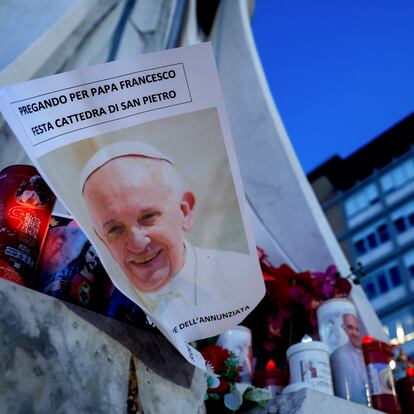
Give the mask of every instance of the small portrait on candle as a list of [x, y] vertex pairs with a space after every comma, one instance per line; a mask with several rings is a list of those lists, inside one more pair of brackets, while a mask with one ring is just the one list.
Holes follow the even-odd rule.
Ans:
[[[351, 337], [354, 342], [359, 340], [355, 338], [355, 334], [347, 332], [346, 325], [343, 320], [343, 315], [348, 314], [356, 315], [356, 309], [353, 303], [349, 299], [337, 299], [329, 300], [320, 306], [317, 311], [319, 334], [323, 342], [327, 344], [331, 353], [335, 351], [339, 347], [343, 345], [349, 341]], [[351, 326], [347, 329], [353, 329]]]
[[302, 381], [306, 382], [307, 381], [313, 378], [317, 378], [318, 376], [317, 370], [315, 366], [316, 365], [315, 361], [311, 360], [302, 360], [300, 361], [301, 371]]
[[381, 388], [382, 388], [381, 393], [382, 394], [395, 394], [395, 389], [394, 380], [392, 375], [392, 371], [388, 365], [380, 370], [379, 376]]
[[53, 200], [54, 196], [53, 194], [43, 179], [40, 175], [33, 175], [30, 179], [24, 180], [21, 183], [16, 192], [16, 201], [22, 206], [35, 208], [46, 207]]

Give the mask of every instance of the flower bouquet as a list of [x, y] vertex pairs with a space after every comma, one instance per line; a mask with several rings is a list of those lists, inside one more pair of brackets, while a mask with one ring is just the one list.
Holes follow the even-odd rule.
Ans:
[[256, 405], [264, 407], [270, 399], [270, 392], [266, 389], [259, 388], [255, 387], [250, 384], [240, 382], [240, 373], [241, 369], [238, 359], [234, 353], [220, 346], [210, 344], [200, 349], [201, 353], [205, 359], [208, 373], [207, 382], [208, 388], [207, 393], [205, 398], [206, 402], [207, 411], [213, 413], [227, 413], [234, 412], [242, 408], [247, 409]]
[[325, 272], [296, 271], [286, 264], [276, 267], [271, 264], [263, 250], [258, 247], [258, 255], [266, 287], [266, 295], [258, 306], [246, 319], [243, 324], [250, 328], [253, 333], [253, 347], [257, 360], [256, 369], [262, 369], [271, 358], [275, 361], [278, 367], [288, 369], [285, 354], [287, 349], [291, 344], [299, 342], [305, 334], [315, 338], [317, 334], [317, 323], [316, 310], [323, 301], [334, 298], [347, 297], [352, 289], [351, 279], [355, 282], [357, 274], [363, 275], [360, 265], [357, 271], [351, 270], [349, 275], [342, 277], [333, 265], [328, 267]]

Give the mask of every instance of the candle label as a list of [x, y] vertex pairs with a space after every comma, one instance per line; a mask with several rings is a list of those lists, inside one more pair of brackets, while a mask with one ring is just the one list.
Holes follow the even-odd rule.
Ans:
[[384, 363], [374, 363], [372, 364], [368, 364], [367, 367], [371, 394], [376, 395], [389, 394], [396, 395], [394, 380], [391, 369], [388, 364]]
[[330, 390], [328, 392], [332, 389], [332, 383], [329, 362], [313, 358], [311, 359], [300, 359], [300, 367], [301, 381], [306, 382], [310, 384], [315, 388], [326, 390]]

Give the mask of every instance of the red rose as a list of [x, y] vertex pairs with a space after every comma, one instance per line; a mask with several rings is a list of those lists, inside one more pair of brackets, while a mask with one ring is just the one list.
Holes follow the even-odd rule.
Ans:
[[213, 366], [215, 374], [220, 374], [225, 368], [225, 362], [230, 356], [230, 352], [226, 349], [220, 346], [213, 345], [209, 345], [200, 351], [202, 355], [203, 355], [204, 359], [211, 363]]
[[[230, 356], [230, 352], [222, 347], [214, 345], [209, 345], [200, 351], [206, 361], [207, 361], [212, 365], [214, 369], [214, 373], [219, 375], [223, 374], [226, 369], [225, 363]], [[215, 388], [208, 389], [208, 392], [220, 394], [223, 394], [227, 392], [230, 386], [228, 382], [222, 378], [219, 378], [220, 382], [219, 386]]]

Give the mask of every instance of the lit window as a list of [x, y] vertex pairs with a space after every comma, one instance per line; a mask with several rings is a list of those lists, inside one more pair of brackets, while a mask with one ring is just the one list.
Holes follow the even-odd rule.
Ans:
[[367, 199], [369, 204], [374, 204], [379, 201], [378, 189], [377, 188], [375, 184], [372, 184], [368, 186], [363, 190], [364, 192], [364, 198]]
[[400, 166], [400, 168], [396, 169], [394, 172], [394, 179], [395, 187], [399, 187], [403, 184], [404, 184], [406, 180], [403, 168], [402, 167], [404, 166]]
[[414, 159], [410, 159], [399, 165], [389, 172], [381, 177], [380, 181], [382, 189], [386, 193], [394, 191], [404, 185], [410, 181], [414, 178]]
[[349, 217], [356, 213], [358, 210], [358, 208], [356, 204], [356, 200], [348, 200], [345, 204], [345, 211], [347, 216]]
[[414, 317], [413, 310], [409, 307], [405, 307], [384, 318], [382, 318], [382, 322], [386, 324], [388, 327], [391, 338], [395, 338], [397, 335], [397, 326], [402, 326], [403, 330], [406, 334], [412, 333], [414, 330]]
[[391, 175], [387, 174], [388, 175], [383, 176], [380, 181], [381, 182], [381, 186], [384, 192], [386, 193], [392, 190], [393, 186], [394, 188], [393, 181]]
[[409, 160], [409, 161], [404, 163], [403, 165], [403, 169], [405, 173], [405, 174], [409, 179], [414, 178], [414, 162], [413, 160]]
[[346, 201], [344, 205], [346, 214], [349, 217], [353, 216], [353, 215], [378, 202], [379, 200], [379, 193], [376, 184], [370, 184], [352, 196]]

